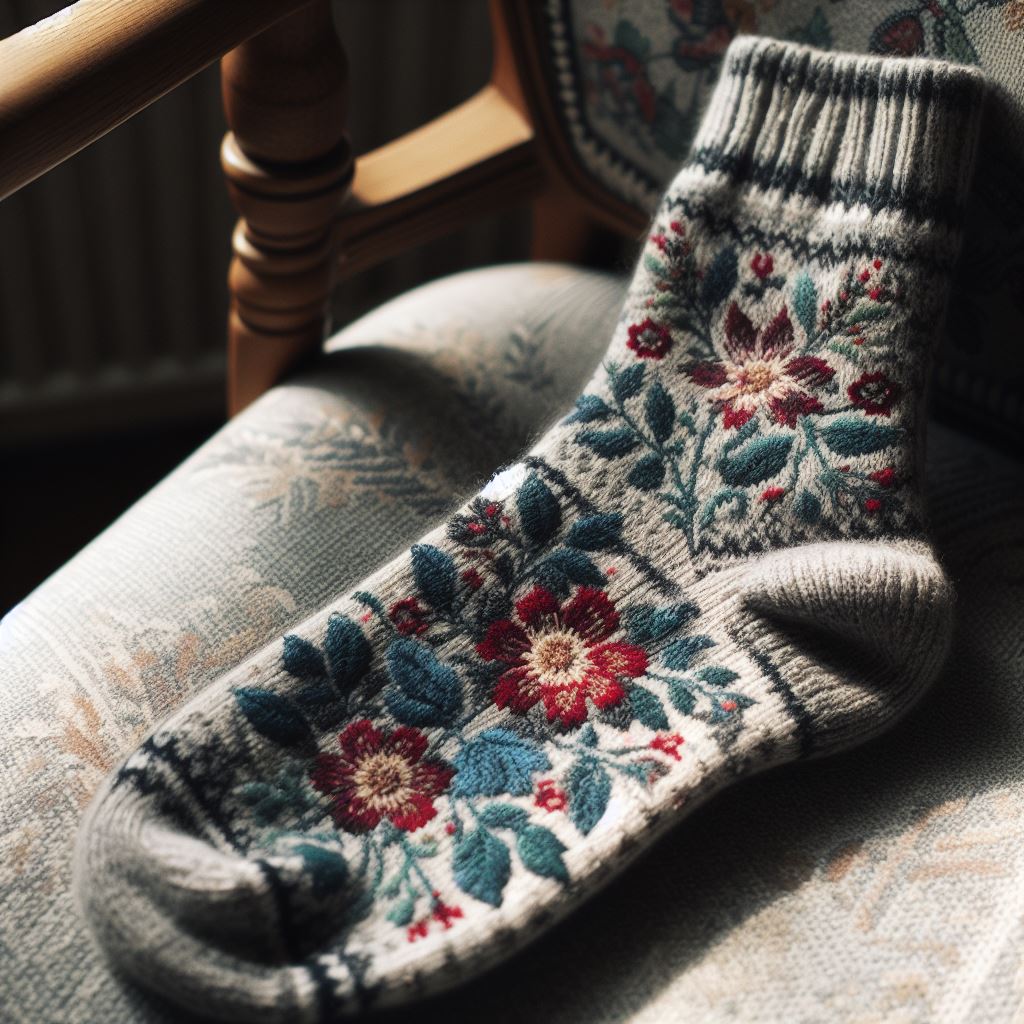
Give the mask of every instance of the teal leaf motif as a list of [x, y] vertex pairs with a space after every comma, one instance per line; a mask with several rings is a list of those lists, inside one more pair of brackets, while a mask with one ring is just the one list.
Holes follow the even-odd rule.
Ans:
[[479, 821], [490, 828], [506, 828], [517, 831], [525, 827], [528, 823], [528, 813], [523, 809], [510, 804], [500, 804], [496, 803], [484, 806], [478, 813]]
[[666, 647], [661, 656], [662, 661], [668, 669], [675, 671], [685, 671], [689, 669], [694, 659], [699, 652], [716, 645], [710, 637], [703, 634], [678, 639]]
[[630, 698], [635, 718], [644, 726], [655, 731], [669, 729], [669, 723], [663, 705], [657, 696], [642, 686], [634, 685], [630, 691]]
[[709, 666], [699, 670], [696, 675], [711, 687], [720, 687], [725, 686], [739, 678], [738, 673], [722, 666]]
[[793, 507], [795, 513], [800, 520], [808, 524], [813, 525], [819, 521], [821, 514], [821, 503], [817, 496], [805, 489], [800, 492], [795, 501]]
[[261, 735], [279, 745], [288, 747], [297, 746], [312, 740], [312, 731], [304, 716], [284, 697], [263, 689], [251, 687], [240, 687], [232, 691], [239, 708], [252, 727]]
[[574, 584], [600, 587], [606, 583], [606, 578], [593, 561], [581, 551], [559, 548], [549, 556], [537, 567], [536, 574], [541, 580], [550, 574], [556, 574], [568, 582]]
[[792, 437], [780, 436], [768, 436], [753, 439], [736, 455], [723, 457], [718, 464], [719, 473], [726, 484], [737, 487], [753, 486], [774, 477], [785, 467], [793, 441]]
[[585, 517], [574, 524], [565, 540], [565, 544], [569, 547], [587, 551], [597, 551], [609, 549], [619, 543], [623, 524], [623, 515], [619, 513], [603, 513]]
[[579, 759], [573, 764], [567, 779], [570, 818], [578, 830], [585, 835], [590, 833], [604, 815], [611, 792], [611, 781], [608, 774], [597, 759], [588, 755]]
[[431, 648], [406, 638], [398, 638], [389, 646], [386, 656], [387, 669], [394, 685], [388, 688], [385, 698], [388, 708], [397, 720], [406, 725], [419, 726], [435, 726], [449, 724], [462, 708], [462, 696], [459, 678], [451, 667], [439, 662]]
[[614, 39], [615, 45], [629, 51], [633, 55], [642, 61], [646, 59], [649, 53], [651, 45], [649, 40], [635, 24], [627, 19], [620, 19], [616, 24], [614, 32]]
[[834, 421], [821, 431], [821, 436], [825, 444], [835, 453], [844, 456], [854, 456], [868, 454], [883, 450], [895, 444], [899, 437], [897, 428], [879, 425], [868, 420], [857, 417], [845, 417]]
[[639, 363], [622, 370], [618, 370], [610, 374], [610, 384], [612, 392], [617, 401], [624, 402], [638, 393], [643, 385], [645, 372], [645, 366]]
[[415, 897], [411, 894], [407, 894], [404, 898], [395, 905], [386, 915], [388, 920], [399, 927], [405, 927], [411, 923], [415, 912]]
[[313, 895], [318, 898], [323, 898], [343, 888], [348, 880], [348, 867], [343, 857], [339, 852], [311, 843], [303, 843], [294, 847], [294, 852], [300, 855], [307, 871], [312, 880]]
[[551, 767], [548, 757], [531, 742], [506, 729], [492, 727], [465, 744], [454, 759], [453, 764], [457, 772], [451, 791], [457, 797], [509, 795], [524, 796], [532, 792], [531, 774]]
[[429, 604], [439, 611], [447, 613], [451, 611], [457, 573], [454, 561], [448, 554], [433, 546], [422, 544], [413, 546], [411, 551], [413, 575], [418, 590]]
[[656, 489], [662, 484], [665, 474], [665, 467], [661, 457], [657, 454], [652, 452], [644, 455], [631, 470], [627, 477], [627, 482], [632, 486], [643, 491], [651, 491]]
[[660, 382], [656, 380], [648, 390], [645, 398], [644, 409], [645, 420], [653, 436], [658, 443], [666, 441], [673, 431], [674, 422], [676, 411], [674, 401]]
[[453, 859], [453, 872], [456, 883], [461, 890], [477, 899], [496, 907], [501, 904], [503, 891], [509, 879], [511, 870], [511, 861], [508, 846], [485, 828], [479, 826], [456, 844]]
[[517, 838], [517, 851], [525, 867], [534, 874], [543, 877], [552, 878], [564, 883], [569, 882], [569, 874], [561, 855], [567, 847], [548, 829], [540, 826], [529, 825], [520, 831]]
[[566, 419], [566, 423], [586, 423], [603, 420], [609, 416], [611, 411], [605, 402], [597, 396], [589, 395], [583, 395], [577, 399], [575, 409]]
[[549, 540], [557, 531], [561, 523], [561, 511], [558, 503], [552, 492], [542, 480], [534, 474], [529, 477], [520, 488], [516, 496], [517, 507], [524, 534], [534, 547], [539, 547]]
[[679, 712], [685, 715], [691, 715], [695, 709], [696, 701], [692, 692], [684, 681], [676, 679], [671, 682], [669, 689], [669, 696], [672, 704]]
[[316, 646], [303, 638], [290, 633], [283, 638], [283, 661], [285, 669], [288, 673], [298, 678], [308, 680], [326, 678], [326, 668], [322, 654]]
[[325, 648], [329, 660], [331, 677], [338, 688], [344, 692], [348, 691], [359, 682], [369, 669], [372, 657], [372, 651], [370, 645], [359, 626], [350, 619], [339, 614], [330, 615], [325, 638]]
[[796, 316], [808, 338], [813, 338], [815, 333], [817, 318], [818, 299], [814, 282], [806, 272], [802, 272], [797, 278], [793, 293], [793, 307]]
[[656, 642], [672, 632], [685, 626], [699, 614], [699, 608], [693, 603], [681, 603], [667, 608], [659, 608], [653, 605], [640, 605], [627, 612], [628, 624], [628, 639], [630, 643], [642, 646]]
[[734, 290], [738, 275], [736, 252], [729, 247], [720, 251], [707, 269], [701, 291], [701, 301], [704, 306], [714, 308], [721, 304]]
[[631, 430], [624, 428], [603, 431], [591, 430], [582, 432], [579, 436], [579, 441], [591, 449], [600, 456], [607, 459], [620, 458], [631, 453], [639, 446], [640, 440]]

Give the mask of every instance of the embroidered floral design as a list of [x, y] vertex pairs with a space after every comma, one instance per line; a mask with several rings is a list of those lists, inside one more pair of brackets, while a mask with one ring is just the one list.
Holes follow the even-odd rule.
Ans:
[[[767, 410], [776, 422], [794, 428], [799, 416], [822, 411], [823, 406], [813, 393], [830, 382], [835, 373], [823, 359], [811, 356], [794, 356], [794, 327], [785, 306], [759, 331], [747, 316], [734, 301], [729, 307], [724, 326], [726, 359], [693, 363], [686, 372], [696, 384], [713, 391], [709, 398], [721, 407], [725, 428], [741, 427], [761, 409]], [[762, 279], [766, 274], [756, 273]]]
[[453, 774], [452, 768], [441, 761], [422, 757], [428, 748], [427, 736], [413, 728], [399, 727], [389, 734], [377, 729], [367, 720], [359, 720], [348, 726], [337, 738], [343, 754], [319, 754], [310, 778], [314, 788], [332, 797], [332, 816], [338, 827], [350, 832], [363, 832], [374, 828], [386, 817], [395, 827], [413, 833], [435, 817], [434, 798], [446, 791]]
[[[653, 493], [664, 506], [663, 518], [681, 530], [690, 551], [741, 552], [812, 536], [865, 535], [906, 515], [897, 465], [879, 469], [880, 458], [895, 463], [902, 434], [897, 415], [902, 392], [889, 338], [907, 326], [898, 271], [878, 258], [844, 267], [794, 264], [784, 251], [762, 248], [744, 255], [729, 246], [708, 252], [684, 221], [671, 215], [653, 228], [643, 260], [652, 296], [644, 302], [645, 319], [627, 328], [625, 342], [635, 361], [607, 364], [607, 396], [583, 395], [567, 422], [581, 425], [576, 439], [601, 459], [631, 463], [624, 477], [629, 488]], [[673, 345], [656, 360], [650, 358], [651, 325], [672, 324]], [[754, 515], [763, 517], [763, 529], [749, 528]], [[682, 391], [673, 376], [682, 373], [689, 387]], [[884, 358], [888, 373], [876, 368]]]
[[628, 330], [628, 337], [627, 346], [635, 352], [639, 357], [660, 360], [668, 353], [672, 346], [672, 336], [668, 327], [647, 318], [641, 322], [630, 326]]
[[899, 385], [890, 380], [881, 372], [876, 371], [863, 374], [846, 390], [853, 405], [870, 415], [890, 416], [901, 393]]
[[627, 693], [622, 681], [643, 675], [649, 661], [645, 651], [626, 642], [609, 640], [619, 627], [619, 614], [605, 592], [588, 587], [580, 588], [571, 601], [561, 607], [549, 591], [538, 585], [515, 605], [519, 622], [505, 619], [492, 623], [476, 651], [487, 661], [498, 661], [508, 666], [499, 680], [493, 696], [497, 706], [523, 715], [542, 700], [548, 720], [569, 728], [582, 724], [587, 718], [587, 701], [602, 709], [619, 705]]

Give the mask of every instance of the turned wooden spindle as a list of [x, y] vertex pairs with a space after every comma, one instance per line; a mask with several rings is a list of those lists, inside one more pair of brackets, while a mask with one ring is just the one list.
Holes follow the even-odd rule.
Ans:
[[229, 277], [231, 308], [229, 318], [229, 411], [233, 415], [278, 380], [290, 365], [321, 342], [328, 327], [333, 257], [332, 229], [338, 209], [350, 189], [354, 165], [346, 130], [347, 63], [332, 22], [329, 0], [317, 0], [228, 53], [222, 61], [222, 92], [229, 130], [220, 152], [231, 198], [241, 217], [233, 235], [233, 257]]

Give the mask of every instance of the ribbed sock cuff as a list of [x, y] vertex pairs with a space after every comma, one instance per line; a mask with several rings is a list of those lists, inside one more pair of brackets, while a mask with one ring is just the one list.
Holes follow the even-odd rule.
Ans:
[[960, 220], [971, 173], [987, 84], [976, 69], [918, 58], [906, 59], [826, 53], [804, 46], [750, 36], [737, 38], [727, 51], [720, 78], [693, 149], [693, 162], [708, 171], [720, 172], [737, 183], [851, 207], [862, 204], [871, 210], [900, 209], [912, 217], [955, 224]]

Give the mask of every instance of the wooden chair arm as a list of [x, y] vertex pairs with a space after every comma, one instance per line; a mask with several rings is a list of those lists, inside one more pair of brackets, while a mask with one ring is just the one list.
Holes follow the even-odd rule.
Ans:
[[81, 150], [245, 40], [309, 2], [303, 0], [80, 0], [75, 4], [42, 21], [0, 41], [0, 195], [0, 200]]
[[425, 125], [358, 159], [351, 192], [336, 222], [334, 232], [338, 273], [348, 276], [447, 233], [478, 218], [533, 198], [542, 188], [544, 177], [531, 127], [518, 108], [495, 86], [490, 84], [466, 102]]

